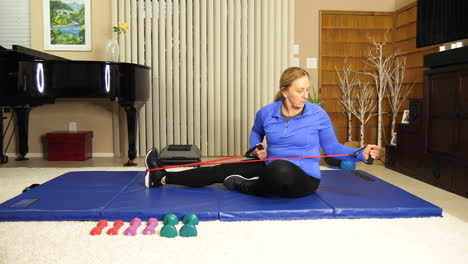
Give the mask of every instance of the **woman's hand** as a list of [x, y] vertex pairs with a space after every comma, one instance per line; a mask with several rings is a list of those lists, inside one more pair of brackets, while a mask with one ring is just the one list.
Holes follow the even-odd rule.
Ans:
[[264, 159], [267, 157], [266, 145], [264, 143], [260, 143], [256, 145], [262, 145], [264, 149], [260, 150], [258, 148], [254, 150], [253, 155], [254, 156], [258, 158], [263, 160]]
[[365, 160], [368, 160], [369, 156], [370, 155], [373, 159], [377, 159], [380, 153], [380, 147], [376, 145], [367, 145], [365, 149], [363, 151], [363, 156]]

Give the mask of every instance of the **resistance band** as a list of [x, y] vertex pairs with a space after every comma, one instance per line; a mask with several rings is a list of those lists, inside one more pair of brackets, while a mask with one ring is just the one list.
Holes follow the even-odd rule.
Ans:
[[[164, 170], [173, 168], [186, 167], [206, 165], [218, 165], [222, 164], [245, 163], [251, 162], [270, 161], [288, 159], [307, 159], [314, 158], [335, 157], [340, 157], [351, 156], [359, 160], [357, 157], [357, 152], [365, 148], [365, 147], [358, 150], [351, 154], [322, 155], [316, 156], [293, 157], [273, 158], [267, 159], [263, 159], [253, 158], [252, 155], [252, 154], [255, 149], [263, 150], [263, 145], [259, 144], [249, 150], [243, 155], [211, 160], [207, 161], [186, 164], [167, 166], [156, 168], [150, 169], [146, 169], [146, 171], [151, 171]], [[362, 160], [361, 161], [369, 165], [373, 165], [373, 158], [369, 155], [367, 162]], [[235, 161], [230, 161], [224, 162], [227, 160], [240, 158], [244, 158], [242, 157], [252, 158], [252, 159], [247, 160]]]

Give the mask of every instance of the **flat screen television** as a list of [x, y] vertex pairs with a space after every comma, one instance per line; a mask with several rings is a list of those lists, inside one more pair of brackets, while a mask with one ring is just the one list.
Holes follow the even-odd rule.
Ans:
[[416, 45], [418, 48], [432, 45], [454, 41], [468, 38], [468, 0], [418, 0], [417, 9], [417, 36]]

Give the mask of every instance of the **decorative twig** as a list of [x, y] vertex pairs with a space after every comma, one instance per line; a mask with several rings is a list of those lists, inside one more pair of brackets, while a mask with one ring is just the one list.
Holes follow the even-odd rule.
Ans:
[[359, 81], [358, 83], [359, 89], [355, 93], [355, 107], [352, 108], [351, 111], [357, 118], [361, 122], [360, 131], [360, 146], [363, 147], [364, 145], [364, 130], [365, 124], [369, 121], [372, 116], [377, 115], [374, 113], [375, 107], [375, 101], [373, 97], [372, 87], [370, 87], [369, 83], [365, 82], [364, 84]]
[[348, 121], [348, 141], [352, 141], [352, 111], [354, 107], [354, 102], [352, 96], [352, 92], [355, 86], [356, 86], [360, 83], [357, 79], [351, 78], [351, 72], [353, 72], [350, 66], [345, 65], [347, 61], [347, 57], [346, 56], [343, 67], [340, 71], [336, 66], [335, 70], [338, 76], [339, 83], [339, 87], [342, 93], [342, 97], [339, 99], [339, 103], [342, 108], [346, 113]]

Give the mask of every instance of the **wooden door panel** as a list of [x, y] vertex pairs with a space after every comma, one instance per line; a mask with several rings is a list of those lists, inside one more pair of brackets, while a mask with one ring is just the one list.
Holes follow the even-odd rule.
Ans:
[[436, 154], [455, 155], [457, 142], [456, 133], [457, 121], [456, 117], [457, 109], [456, 105], [457, 91], [457, 74], [454, 72], [445, 72], [431, 75], [429, 81], [429, 104], [428, 143], [428, 152]]

